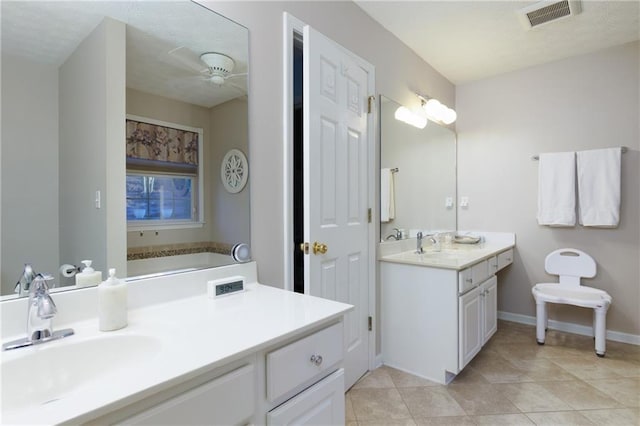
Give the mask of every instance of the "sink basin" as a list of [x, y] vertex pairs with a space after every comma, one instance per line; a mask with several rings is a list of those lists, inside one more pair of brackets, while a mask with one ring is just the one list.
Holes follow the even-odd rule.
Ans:
[[61, 340], [27, 348], [17, 349], [12, 353], [4, 352], [1, 367], [2, 401], [3, 411], [15, 410], [48, 403], [63, 398], [69, 393], [88, 385], [95, 384], [95, 379], [121, 369], [139, 365], [159, 352], [162, 346], [159, 340], [148, 336], [128, 335], [111, 335], [75, 341], [76, 336]]

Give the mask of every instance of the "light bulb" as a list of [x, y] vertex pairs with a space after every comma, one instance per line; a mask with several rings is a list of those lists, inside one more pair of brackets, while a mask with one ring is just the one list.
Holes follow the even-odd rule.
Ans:
[[457, 117], [457, 113], [452, 109], [447, 107], [442, 116], [442, 122], [448, 125], [451, 124], [456, 121]]
[[442, 104], [436, 99], [429, 99], [424, 105], [424, 109], [427, 114], [429, 117], [437, 119], [438, 116], [439, 118], [439, 113], [442, 107]]
[[427, 118], [423, 116], [414, 113], [404, 106], [399, 106], [396, 110], [394, 115], [395, 119], [411, 125], [418, 128], [423, 129], [427, 124]]

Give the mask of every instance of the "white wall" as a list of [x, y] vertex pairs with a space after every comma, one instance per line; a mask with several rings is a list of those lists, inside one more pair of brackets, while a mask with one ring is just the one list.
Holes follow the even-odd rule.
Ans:
[[2, 53], [2, 124], [1, 128], [2, 154], [1, 172], [2, 192], [1, 208], [2, 212], [1, 234], [2, 257], [0, 265], [2, 289], [0, 294], [11, 294], [26, 262], [31, 262], [36, 271], [56, 275], [59, 266], [58, 249], [59, 234], [58, 227], [58, 71], [56, 66], [36, 63], [31, 61]]
[[[516, 262], [502, 273], [499, 280], [499, 310], [519, 314], [535, 316], [535, 306], [530, 289], [537, 282], [551, 281], [555, 279], [544, 272], [544, 258], [552, 250], [563, 247], [574, 247], [585, 251], [594, 257], [598, 264], [598, 276], [583, 283], [607, 290], [614, 299], [607, 318], [607, 329], [640, 335], [640, 280], [639, 151], [639, 56], [640, 44], [636, 42], [586, 55], [538, 66], [459, 86], [456, 93], [457, 121], [459, 148], [459, 196], [469, 196], [469, 208], [459, 210], [459, 228], [515, 232], [517, 236]], [[530, 157], [541, 152], [574, 151], [623, 145], [630, 148], [622, 157], [622, 200], [620, 225], [617, 229], [567, 228], [552, 228], [538, 225], [536, 221], [538, 164]], [[550, 315], [552, 319], [590, 325], [592, 312], [587, 309], [553, 306]]]
[[[202, 1], [206, 6], [249, 28], [250, 43], [249, 98], [250, 176], [252, 256], [259, 263], [260, 282], [279, 287], [284, 286], [283, 196], [283, 119], [282, 115], [283, 95], [283, 11], [288, 12], [374, 65], [376, 76], [376, 91], [410, 107], [420, 106], [415, 92], [432, 95], [450, 106], [454, 104], [454, 86], [397, 39], [374, 21], [352, 2], [234, 2]], [[377, 199], [370, 206], [377, 210]]]
[[209, 157], [212, 201], [208, 216], [212, 229], [212, 241], [232, 244], [241, 243], [250, 243], [251, 228], [250, 205], [250, 184], [252, 176], [252, 163], [249, 157], [249, 180], [246, 187], [240, 192], [233, 194], [226, 191], [221, 180], [220, 167], [225, 154], [232, 148], [238, 149], [248, 156], [248, 144], [247, 114], [248, 106], [246, 96], [223, 103], [211, 109], [210, 118], [212, 143]]
[[[60, 260], [65, 263], [77, 264], [84, 259], [93, 259], [96, 270], [101, 270], [105, 278], [108, 268], [115, 267], [123, 277], [126, 269], [126, 258], [121, 254], [126, 252], [125, 205], [125, 172], [125, 124], [122, 118], [125, 114], [125, 25], [120, 22], [107, 18], [86, 38], [60, 68], [59, 77], [60, 97], [59, 101], [60, 125], [60, 186], [65, 189], [60, 195], [60, 234], [64, 236], [60, 241]], [[101, 190], [101, 209], [95, 207], [95, 190]]]

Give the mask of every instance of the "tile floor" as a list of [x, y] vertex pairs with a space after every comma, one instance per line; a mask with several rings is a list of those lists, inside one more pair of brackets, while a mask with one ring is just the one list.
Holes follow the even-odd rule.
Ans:
[[640, 346], [608, 341], [606, 358], [599, 358], [594, 354], [593, 338], [548, 330], [545, 346], [535, 344], [535, 327], [500, 320], [498, 331], [482, 350], [450, 385], [445, 386], [384, 366], [364, 376], [346, 393], [346, 426], [386, 425], [559, 425], [640, 425]]

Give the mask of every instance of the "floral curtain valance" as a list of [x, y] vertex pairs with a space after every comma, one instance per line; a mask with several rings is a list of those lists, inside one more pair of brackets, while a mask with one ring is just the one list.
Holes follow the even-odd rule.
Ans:
[[199, 132], [184, 130], [156, 124], [130, 119], [126, 119], [126, 152], [128, 164], [147, 164], [172, 165], [184, 167], [198, 167]]

